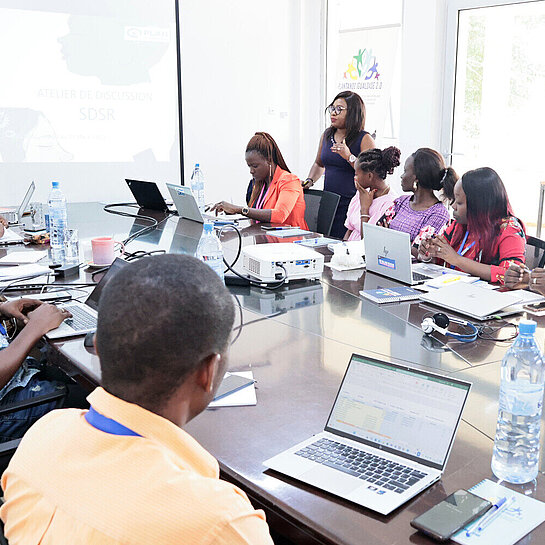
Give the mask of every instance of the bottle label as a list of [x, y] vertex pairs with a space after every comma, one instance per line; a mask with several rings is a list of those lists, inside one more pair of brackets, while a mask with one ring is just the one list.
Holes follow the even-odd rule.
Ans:
[[499, 409], [503, 411], [516, 415], [523, 416], [531, 416], [541, 414], [544, 390], [543, 385], [530, 383], [527, 381], [519, 381], [521, 382], [502, 383], [500, 390]]

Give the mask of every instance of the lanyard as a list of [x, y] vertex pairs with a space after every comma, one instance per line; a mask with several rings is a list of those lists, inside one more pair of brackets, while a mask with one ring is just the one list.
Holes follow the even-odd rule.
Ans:
[[476, 241], [473, 241], [469, 246], [464, 249], [464, 246], [467, 240], [469, 232], [467, 231], [466, 230], [465, 236], [459, 249], [457, 253], [462, 256], [463, 256], [474, 246]]
[[267, 191], [264, 196], [263, 193], [265, 186], [263, 186], [260, 194], [256, 202], [256, 204], [255, 208], [258, 209], [262, 208], [263, 205], [269, 190], [271, 184], [270, 183], [268, 189], [267, 187]]
[[105, 416], [99, 413], [91, 406], [85, 416], [85, 418], [89, 424], [99, 430], [112, 435], [133, 436], [141, 437], [141, 435], [137, 433], [116, 421]]

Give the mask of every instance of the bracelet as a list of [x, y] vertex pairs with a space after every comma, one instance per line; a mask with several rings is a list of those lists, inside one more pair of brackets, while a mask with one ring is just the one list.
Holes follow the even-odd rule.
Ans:
[[360, 218], [364, 218], [364, 217], [368, 218], [372, 217], [368, 214], [360, 214]]
[[426, 263], [428, 263], [432, 261], [432, 256], [430, 256], [426, 259], [424, 258], [420, 258], [420, 261]]

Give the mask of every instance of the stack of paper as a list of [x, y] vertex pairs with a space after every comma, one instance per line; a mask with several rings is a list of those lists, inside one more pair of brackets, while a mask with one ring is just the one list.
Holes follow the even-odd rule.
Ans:
[[25, 251], [23, 252], [9, 252], [5, 257], [0, 258], [0, 266], [12, 266], [16, 265], [25, 264], [35, 263], [47, 256], [48, 251]]

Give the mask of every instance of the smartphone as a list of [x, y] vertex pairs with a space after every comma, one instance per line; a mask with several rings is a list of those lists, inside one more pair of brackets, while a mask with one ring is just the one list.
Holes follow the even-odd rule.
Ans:
[[416, 529], [438, 541], [446, 541], [453, 535], [478, 517], [482, 515], [492, 507], [491, 502], [462, 489], [455, 492], [439, 503], [421, 515], [412, 520], [410, 523]]
[[231, 374], [224, 377], [219, 387], [213, 400], [215, 401], [232, 393], [250, 385], [254, 383], [254, 380], [236, 375]]

